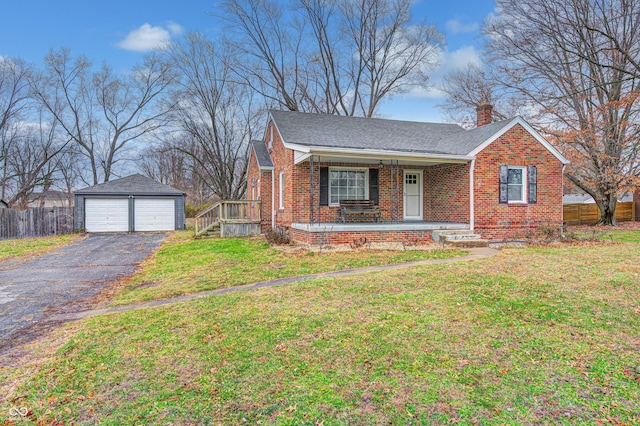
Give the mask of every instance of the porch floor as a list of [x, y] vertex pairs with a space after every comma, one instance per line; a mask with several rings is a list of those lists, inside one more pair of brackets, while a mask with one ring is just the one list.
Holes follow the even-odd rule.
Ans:
[[469, 224], [464, 223], [444, 222], [407, 221], [395, 223], [365, 222], [337, 223], [333, 222], [308, 224], [310, 223], [292, 223], [291, 228], [312, 233], [329, 232], [359, 232], [382, 231], [417, 231], [440, 230], [469, 230]]

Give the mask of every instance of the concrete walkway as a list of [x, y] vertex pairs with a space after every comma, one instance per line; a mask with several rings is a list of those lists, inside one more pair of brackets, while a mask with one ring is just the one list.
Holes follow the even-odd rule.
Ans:
[[220, 289], [205, 291], [192, 294], [116, 307], [110, 307], [71, 313], [64, 313], [53, 316], [51, 319], [55, 321], [71, 321], [105, 314], [123, 312], [184, 302], [200, 298], [230, 293], [283, 285], [303, 281], [315, 279], [341, 277], [377, 271], [382, 271], [434, 264], [450, 263], [475, 260], [490, 257], [495, 255], [500, 251], [492, 248], [470, 248], [467, 256], [443, 259], [432, 259], [406, 263], [367, 267], [299, 276], [272, 280]]

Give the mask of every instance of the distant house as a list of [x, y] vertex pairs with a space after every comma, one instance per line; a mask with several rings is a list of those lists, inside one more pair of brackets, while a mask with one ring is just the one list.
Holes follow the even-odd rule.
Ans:
[[569, 162], [521, 117], [491, 123], [492, 106], [484, 105], [478, 108], [477, 127], [468, 131], [455, 124], [413, 122], [270, 110], [264, 140], [252, 142], [248, 176], [248, 198], [261, 200], [262, 229], [285, 228], [294, 240], [310, 243], [349, 243], [357, 239], [371, 241], [430, 241], [445, 232], [458, 233], [466, 231], [486, 239], [521, 238], [541, 224], [560, 226], [563, 220], [562, 201], [563, 166]]
[[9, 208], [8, 202], [7, 204], [4, 200], [0, 199], [0, 209], [7, 208]]
[[73, 198], [64, 192], [55, 190], [51, 190], [43, 192], [33, 192], [29, 198], [29, 201], [26, 207], [33, 208], [38, 208], [42, 207], [46, 208], [53, 207], [69, 207], [73, 205], [72, 202]]

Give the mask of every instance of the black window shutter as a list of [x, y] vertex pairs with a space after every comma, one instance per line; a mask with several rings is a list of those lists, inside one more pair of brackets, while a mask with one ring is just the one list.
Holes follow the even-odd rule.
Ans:
[[537, 166], [528, 166], [527, 177], [528, 175], [528, 203], [537, 203]]
[[329, 175], [327, 167], [320, 167], [320, 205], [325, 206], [329, 204], [328, 190], [329, 186]]
[[508, 165], [500, 165], [499, 170], [499, 203], [508, 203]]
[[373, 201], [375, 205], [379, 205], [379, 178], [378, 180], [379, 173], [378, 169], [373, 168], [369, 170], [369, 199]]

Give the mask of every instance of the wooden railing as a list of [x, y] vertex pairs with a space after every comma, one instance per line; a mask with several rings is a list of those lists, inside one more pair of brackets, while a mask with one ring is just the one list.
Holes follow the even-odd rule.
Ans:
[[195, 219], [195, 237], [199, 236], [203, 234], [218, 224], [220, 219], [220, 206], [221, 202], [216, 202], [213, 206], [198, 214]]
[[[211, 207], [197, 215], [195, 219], [195, 236], [198, 237], [219, 225], [220, 227], [220, 236], [225, 237], [225, 224], [229, 228], [231, 235], [238, 235], [238, 232], [243, 233], [245, 231], [238, 231], [231, 228], [238, 228], [234, 225], [253, 224], [258, 224], [252, 228], [258, 229], [261, 220], [260, 205], [260, 201], [254, 200], [237, 200], [235, 201], [220, 201], [216, 203]], [[247, 227], [241, 227], [238, 229], [243, 229]]]

